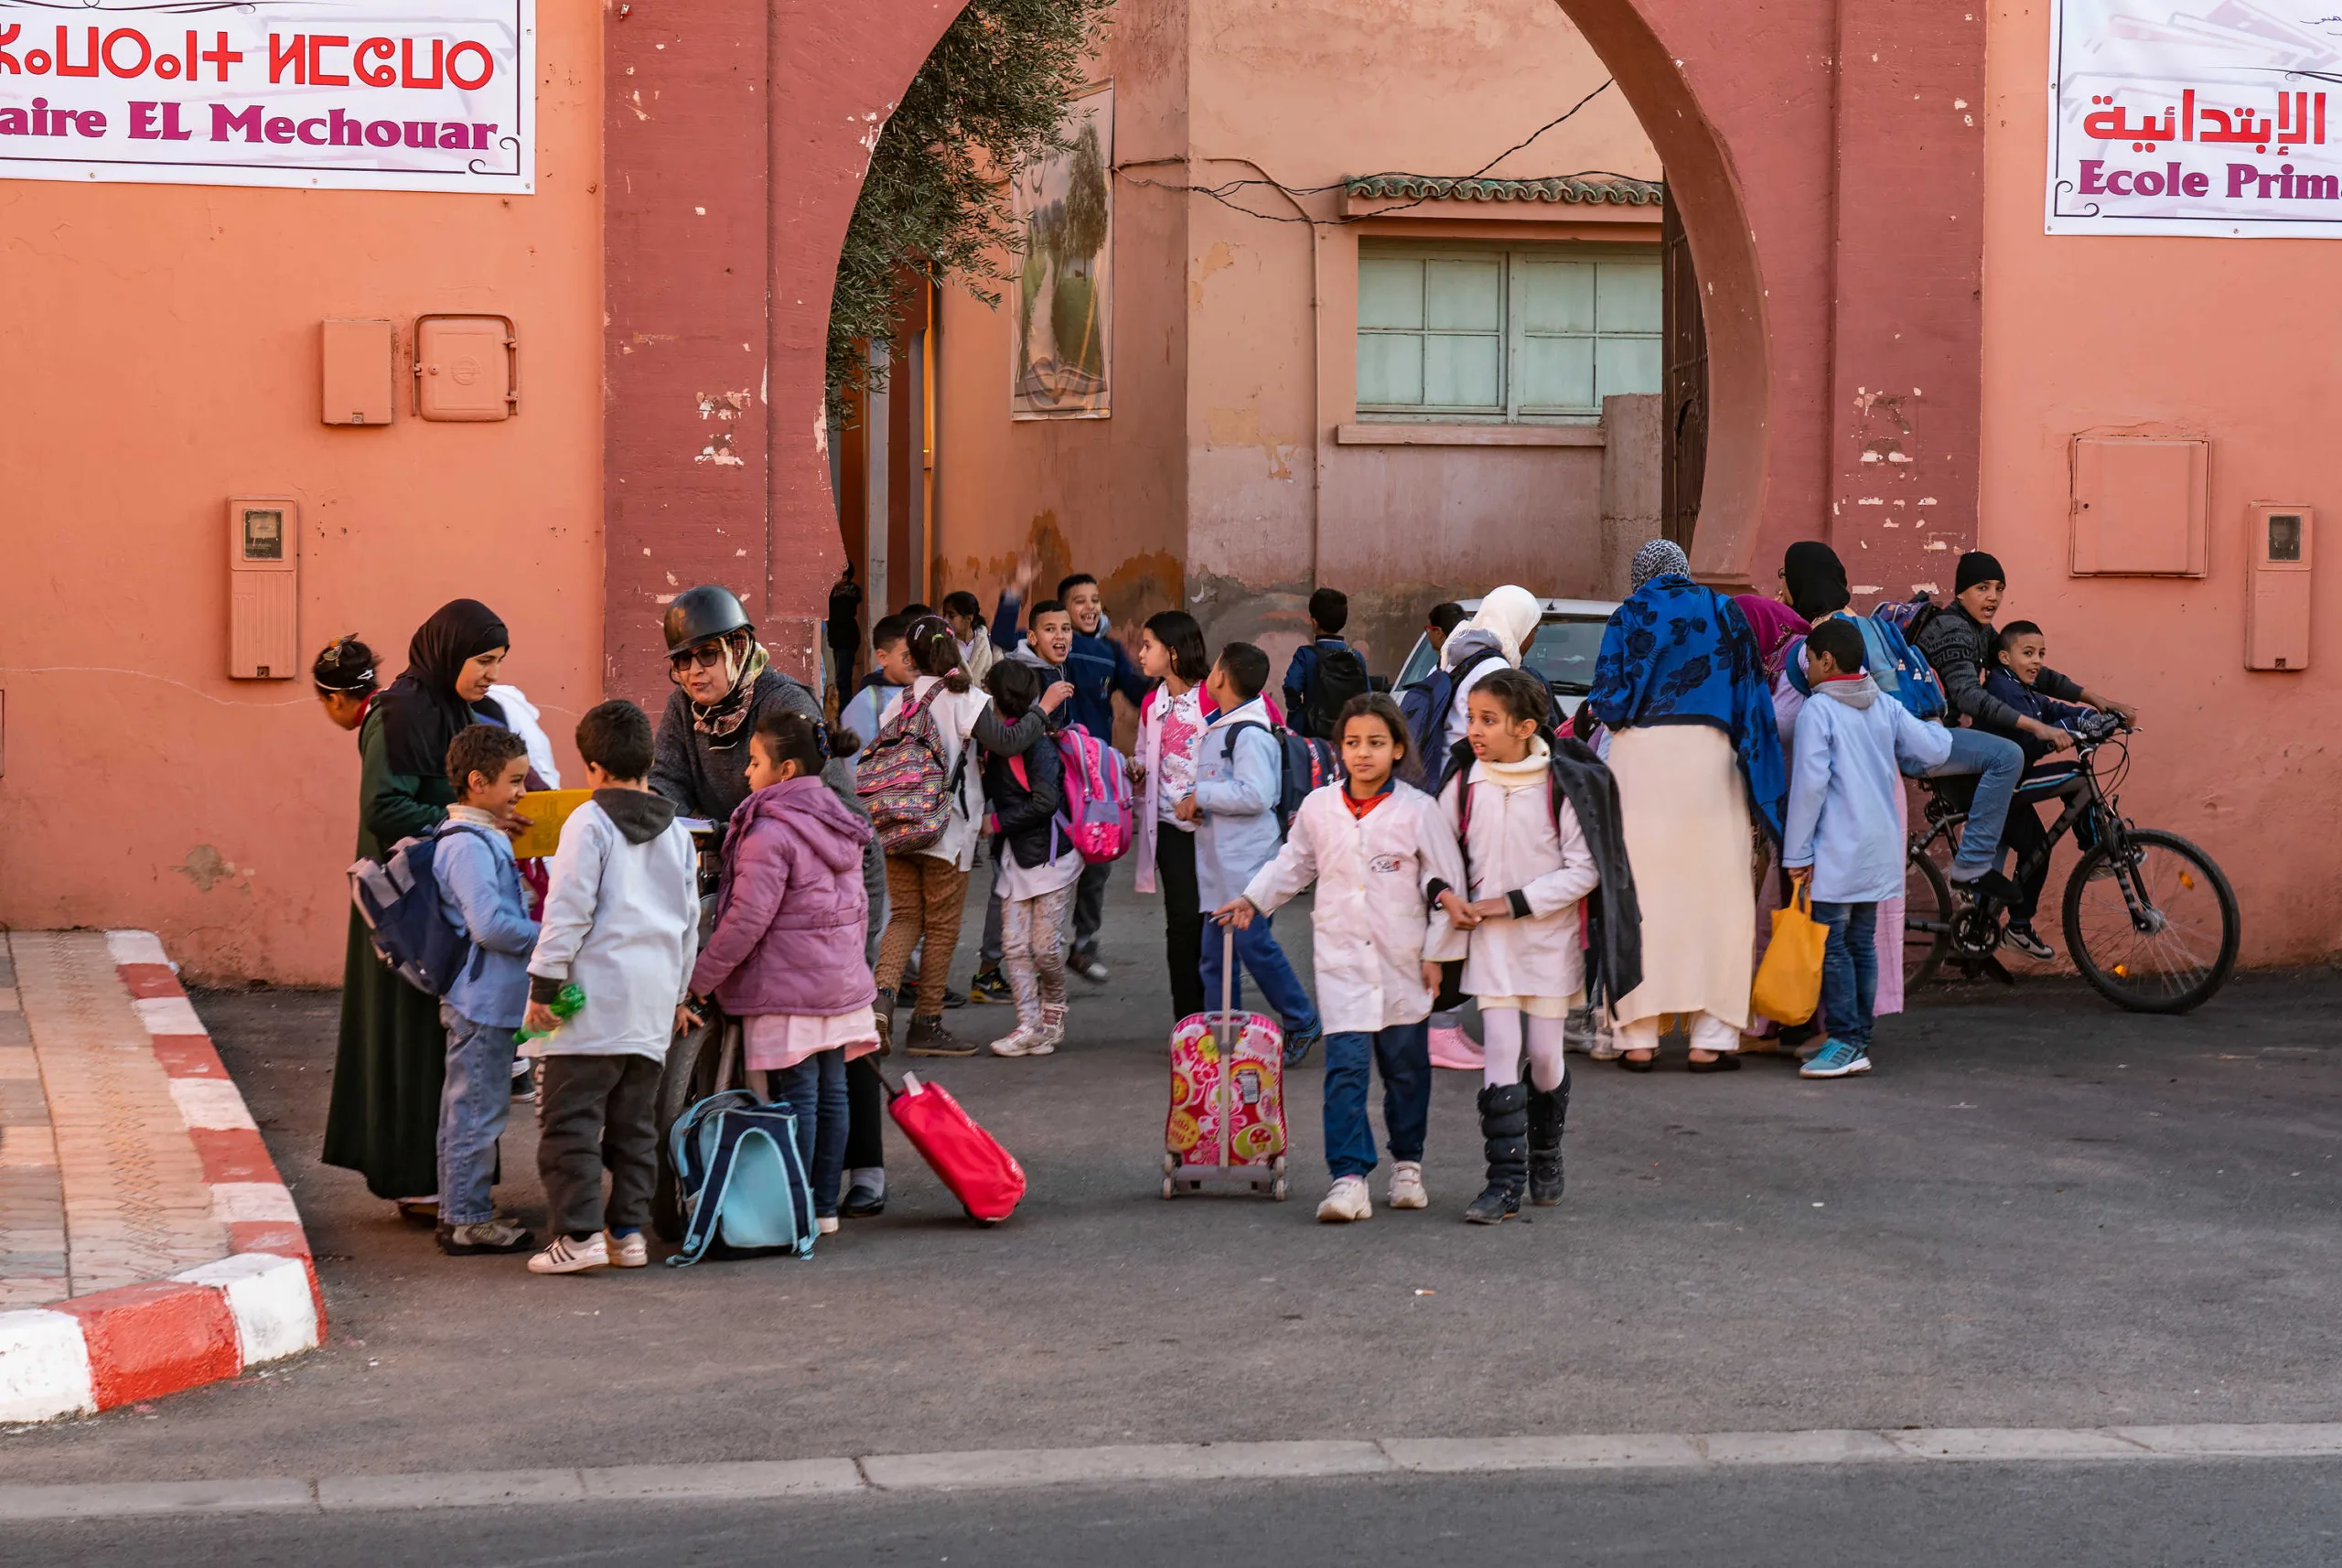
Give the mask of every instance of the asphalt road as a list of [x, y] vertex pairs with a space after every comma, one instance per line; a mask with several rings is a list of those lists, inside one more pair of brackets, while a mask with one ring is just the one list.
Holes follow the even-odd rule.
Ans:
[[15, 1525], [0, 1542], [0, 1561], [63, 1568], [145, 1561], [198, 1568], [262, 1568], [331, 1562], [427, 1568], [510, 1563], [625, 1565], [942, 1563], [974, 1568], [1112, 1562], [1120, 1568], [1180, 1568], [1209, 1562], [1273, 1563], [1282, 1568], [1482, 1568], [1491, 1563], [1678, 1564], [1714, 1562], [1751, 1568], [1889, 1563], [1907, 1568], [2162, 1568], [2246, 1564], [2258, 1568], [2327, 1568], [2342, 1555], [2342, 1494], [2330, 1464], [2269, 1462], [2165, 1466], [1971, 1466], [1932, 1470], [1743, 1471], [1699, 1477], [1523, 1477], [1295, 1483], [1218, 1487], [1206, 1495], [1171, 1487], [639, 1509], [618, 1515], [607, 1509]]
[[[338, 1002], [330, 992], [213, 992], [196, 999], [306, 1216], [332, 1318], [328, 1346], [275, 1372], [95, 1418], [0, 1434], [0, 1483], [361, 1473], [1252, 1438], [2333, 1420], [2342, 1411], [2341, 1053], [2335, 1046], [2342, 980], [2326, 973], [2245, 977], [2192, 1018], [2133, 1018], [2065, 982], [1952, 993], [1884, 1026], [1869, 1079], [1809, 1084], [1776, 1058], [1731, 1076], [1630, 1075], [1577, 1059], [1565, 1206], [1491, 1231], [1458, 1222], [1479, 1173], [1469, 1078], [1439, 1074], [1428, 1165], [1434, 1208], [1341, 1229], [1311, 1221], [1322, 1178], [1316, 1064], [1292, 1075], [1295, 1201], [1156, 1196], [1167, 1009], [1154, 909], [1118, 886], [1106, 943], [1115, 983], [1077, 996], [1072, 1047], [1047, 1060], [933, 1062], [933, 1073], [1018, 1154], [1034, 1183], [1026, 1208], [998, 1230], [974, 1229], [897, 1141], [890, 1211], [822, 1242], [816, 1257], [540, 1281], [513, 1260], [447, 1260], [347, 1174], [317, 1165]], [[506, 1140], [504, 1201], [542, 1215], [526, 1115]], [[352, 1525], [253, 1521], [252, 1541], [319, 1539]], [[1005, 1008], [968, 1008], [954, 1026], [1007, 1027]], [[1073, 1505], [1018, 1498], [1015, 1517]], [[1806, 1480], [1778, 1481], [1789, 1514]]]

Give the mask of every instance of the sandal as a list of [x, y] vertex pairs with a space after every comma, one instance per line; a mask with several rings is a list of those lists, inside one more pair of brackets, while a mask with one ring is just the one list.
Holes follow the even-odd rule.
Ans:
[[1693, 1073], [1709, 1073], [1738, 1071], [1741, 1065], [1738, 1053], [1722, 1053], [1704, 1062], [1694, 1058], [1688, 1062], [1688, 1069]]
[[1645, 1073], [1654, 1070], [1657, 1064], [1656, 1054], [1651, 1057], [1638, 1061], [1630, 1056], [1623, 1055], [1617, 1058], [1617, 1065], [1629, 1072]]

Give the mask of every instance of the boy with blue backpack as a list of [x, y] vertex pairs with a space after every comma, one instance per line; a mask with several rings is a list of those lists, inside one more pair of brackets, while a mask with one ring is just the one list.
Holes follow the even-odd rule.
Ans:
[[471, 954], [455, 972], [441, 1002], [440, 1015], [448, 1037], [437, 1134], [438, 1246], [451, 1256], [510, 1253], [533, 1248], [533, 1235], [492, 1208], [491, 1194], [498, 1144], [510, 1112], [515, 1030], [522, 1022], [530, 992], [527, 963], [538, 938], [509, 839], [496, 825], [516, 807], [525, 791], [530, 762], [521, 737], [504, 728], [476, 723], [458, 732], [447, 750], [446, 769], [457, 796], [437, 832], [432, 863], [442, 914], [471, 944]]
[[[1219, 712], [1197, 745], [1195, 789], [1176, 808], [1180, 821], [1195, 824], [1198, 890], [1201, 908], [1217, 910], [1241, 897], [1253, 877], [1277, 855], [1283, 836], [1278, 810], [1284, 792], [1285, 752], [1261, 696], [1271, 671], [1267, 654], [1252, 643], [1233, 642], [1224, 646], [1205, 684]], [[1234, 956], [1252, 976], [1284, 1025], [1286, 1064], [1299, 1063], [1323, 1034], [1318, 1012], [1274, 938], [1270, 917], [1263, 915], [1235, 932]], [[1219, 1008], [1222, 982], [1222, 944], [1206, 935], [1200, 963], [1207, 1006]], [[1229, 976], [1230, 1007], [1241, 1009], [1241, 976]]]

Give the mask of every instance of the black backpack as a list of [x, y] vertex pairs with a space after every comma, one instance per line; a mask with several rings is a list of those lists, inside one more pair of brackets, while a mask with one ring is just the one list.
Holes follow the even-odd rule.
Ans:
[[1309, 793], [1327, 784], [1343, 782], [1348, 776], [1330, 740], [1301, 735], [1286, 728], [1248, 720], [1225, 726], [1222, 756], [1232, 764], [1236, 734], [1256, 727], [1268, 732], [1279, 747], [1279, 794], [1272, 809], [1282, 836], [1288, 832], [1292, 820]]
[[1305, 723], [1301, 726], [1308, 736], [1331, 740], [1340, 714], [1351, 699], [1370, 693], [1372, 686], [1364, 660], [1353, 648], [1319, 646], [1312, 672], [1303, 692]]

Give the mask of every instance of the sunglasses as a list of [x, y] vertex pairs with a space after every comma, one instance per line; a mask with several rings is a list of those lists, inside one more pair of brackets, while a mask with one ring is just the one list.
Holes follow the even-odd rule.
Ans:
[[726, 652], [725, 645], [721, 640], [671, 653], [670, 657], [671, 668], [678, 672], [694, 665], [702, 669], [714, 668], [724, 661]]

